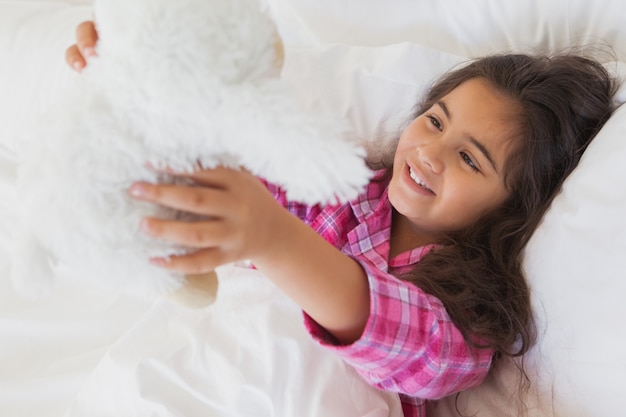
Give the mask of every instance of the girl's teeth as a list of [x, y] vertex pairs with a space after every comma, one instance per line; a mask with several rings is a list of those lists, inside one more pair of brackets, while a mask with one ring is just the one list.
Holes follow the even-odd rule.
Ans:
[[411, 168], [409, 168], [410, 177], [419, 185], [429, 191], [431, 191], [419, 177], [415, 174]]

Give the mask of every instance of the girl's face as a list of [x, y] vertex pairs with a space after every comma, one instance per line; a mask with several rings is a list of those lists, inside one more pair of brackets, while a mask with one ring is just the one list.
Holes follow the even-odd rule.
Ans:
[[461, 230], [476, 221], [480, 216], [503, 203], [508, 195], [504, 182], [504, 164], [511, 148], [512, 122], [515, 118], [517, 108], [514, 102], [497, 91], [485, 79], [475, 78], [462, 83], [412, 122], [401, 135], [394, 159], [393, 173], [389, 188], [389, 200], [401, 218], [402, 222], [412, 226], [414, 236], [438, 237], [441, 233]]

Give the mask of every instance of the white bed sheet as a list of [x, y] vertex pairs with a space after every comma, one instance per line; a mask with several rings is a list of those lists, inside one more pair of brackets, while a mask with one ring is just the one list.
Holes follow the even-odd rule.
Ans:
[[0, 191], [2, 198], [0, 209], [0, 415], [16, 417], [45, 416], [62, 416], [79, 389], [84, 383], [111, 344], [127, 331], [128, 327], [144, 314], [148, 306], [112, 293], [104, 293], [85, 286], [81, 287], [79, 282], [61, 281], [50, 298], [36, 302], [17, 297], [12, 288], [10, 277], [11, 232], [16, 218], [12, 203], [14, 193], [15, 159], [13, 153], [0, 147]]

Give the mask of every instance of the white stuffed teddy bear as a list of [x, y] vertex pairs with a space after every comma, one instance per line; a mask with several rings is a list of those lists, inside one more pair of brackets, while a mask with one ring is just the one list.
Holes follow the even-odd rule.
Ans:
[[131, 199], [127, 194], [130, 184], [135, 181], [166, 182], [173, 180], [148, 168], [148, 164], [189, 171], [197, 167], [242, 166], [259, 176], [286, 188], [289, 198], [313, 204], [354, 198], [371, 175], [364, 162], [364, 150], [344, 138], [345, 125], [320, 111], [304, 110], [280, 78], [281, 57], [276, 27], [256, 0], [96, 0], [94, 13], [99, 34], [98, 53], [58, 105], [49, 112], [22, 146], [18, 171], [18, 190], [21, 200], [21, 220], [13, 261], [13, 282], [20, 293], [36, 297], [50, 291], [57, 269], [138, 295], [153, 296], [172, 291], [181, 285], [185, 277], [152, 266], [147, 259], [181, 253], [186, 249], [144, 236], [139, 230], [140, 219], [146, 216], [173, 218], [182, 214]]

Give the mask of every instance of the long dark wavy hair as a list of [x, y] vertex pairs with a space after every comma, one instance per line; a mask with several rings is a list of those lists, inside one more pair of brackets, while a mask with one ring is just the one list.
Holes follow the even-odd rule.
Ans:
[[506, 54], [481, 58], [448, 73], [435, 83], [417, 110], [417, 115], [422, 114], [441, 98], [465, 81], [475, 78], [485, 79], [500, 92], [517, 103], [520, 110], [513, 149], [505, 164], [505, 185], [510, 195], [503, 204], [485, 215], [469, 228], [446, 236], [441, 248], [433, 251], [423, 258], [411, 272], [401, 277], [440, 299], [445, 306], [452, 320], [470, 343], [495, 349], [497, 356], [516, 356], [524, 354], [533, 344], [536, 334], [531, 305], [530, 290], [522, 270], [523, 250], [564, 181], [576, 166], [584, 150], [612, 113], [612, 100], [618, 84], [604, 67], [595, 60], [572, 54], [541, 56], [518, 54]]

